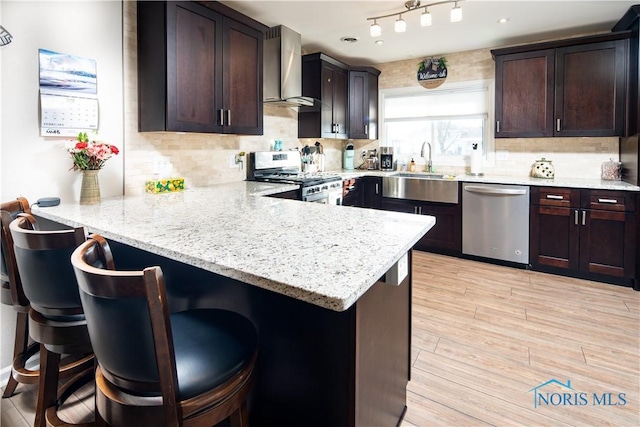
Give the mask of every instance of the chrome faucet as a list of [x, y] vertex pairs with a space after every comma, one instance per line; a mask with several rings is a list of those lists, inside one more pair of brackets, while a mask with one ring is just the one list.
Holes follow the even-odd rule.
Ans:
[[426, 164], [426, 172], [431, 173], [433, 172], [432, 155], [432, 147], [430, 143], [426, 141], [422, 144], [420, 156], [424, 159], [425, 157], [425, 145], [428, 145], [429, 149], [429, 155], [428, 160]]

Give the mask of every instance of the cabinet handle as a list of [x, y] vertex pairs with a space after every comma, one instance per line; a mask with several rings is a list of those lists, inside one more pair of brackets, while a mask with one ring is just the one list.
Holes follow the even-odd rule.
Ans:
[[340, 124], [337, 124], [335, 125], [336, 127], [335, 133], [340, 133], [339, 128], [340, 130]]
[[558, 200], [563, 200], [563, 196], [559, 195], [549, 195], [549, 194], [545, 196], [547, 197], [545, 198], [549, 199]]
[[556, 131], [559, 132], [560, 132], [561, 128], [561, 119], [557, 119], [556, 122]]
[[379, 194], [379, 185], [377, 182], [375, 185], [375, 191], [376, 195]]
[[615, 199], [603, 199], [599, 198], [598, 201], [598, 203], [615, 204], [617, 204], [617, 200]]
[[220, 126], [224, 126], [224, 111], [225, 110], [221, 109], [219, 111], [219, 118]]
[[577, 227], [578, 223], [578, 210], [575, 210], [574, 215], [574, 223]]
[[418, 207], [416, 206], [414, 206], [414, 214], [417, 214], [418, 212]]
[[364, 133], [367, 134], [368, 134], [368, 125], [365, 124], [364, 127]]
[[496, 133], [500, 133], [500, 121], [496, 121]]
[[231, 111], [229, 110], [227, 110], [227, 126], [231, 126]]
[[582, 226], [585, 226], [586, 224], [586, 212], [584, 209], [582, 212]]
[[420, 207], [422, 206], [418, 207], [418, 212], [421, 216], [422, 214], [422, 207]]

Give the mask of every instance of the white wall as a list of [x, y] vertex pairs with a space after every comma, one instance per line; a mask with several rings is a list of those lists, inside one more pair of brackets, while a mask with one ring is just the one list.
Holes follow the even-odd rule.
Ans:
[[[118, 1], [47, 1], [1, 0], [0, 5], [0, 23], [14, 36], [11, 44], [0, 48], [0, 201], [10, 200], [22, 194], [33, 204], [39, 197], [58, 196], [65, 202], [79, 201], [81, 173], [68, 171], [73, 164], [64, 147], [65, 137], [39, 137], [39, 103], [38, 52], [39, 48], [95, 59], [97, 63], [99, 111], [99, 138], [123, 149], [123, 74], [122, 3]], [[124, 156], [120, 155], [110, 159], [99, 177], [102, 197], [123, 194]], [[15, 315], [11, 308], [1, 305], [0, 368], [11, 364]]]

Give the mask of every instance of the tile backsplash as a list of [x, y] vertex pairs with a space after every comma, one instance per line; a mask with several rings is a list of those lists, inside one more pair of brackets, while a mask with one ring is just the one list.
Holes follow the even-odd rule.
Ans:
[[[144, 192], [145, 180], [153, 178], [159, 160], [168, 160], [171, 164], [171, 175], [185, 177], [185, 187], [200, 187], [220, 183], [245, 180], [247, 170], [230, 167], [230, 159], [238, 153], [271, 149], [275, 139], [283, 140], [283, 149], [298, 149], [306, 145], [313, 146], [317, 140], [322, 143], [326, 154], [326, 170], [337, 170], [342, 168], [342, 153], [347, 142], [353, 143], [356, 151], [355, 166], [361, 165], [361, 151], [380, 147], [381, 142], [364, 140], [298, 139], [297, 134], [297, 110], [264, 105], [264, 136], [171, 133], [167, 132], [149, 133], [138, 133], [137, 92], [137, 71], [136, 2], [124, 2], [125, 50], [125, 194], [138, 194]], [[496, 151], [503, 154], [508, 151], [508, 158], [503, 160], [491, 158], [484, 166], [485, 173], [509, 175], [528, 175], [533, 162], [542, 157], [552, 160], [558, 177], [599, 178], [601, 164], [611, 158], [618, 159], [619, 138], [545, 138], [541, 139], [499, 139], [495, 141]], [[447, 54], [449, 76], [447, 80], [452, 82], [473, 80], [492, 79], [494, 75], [494, 64], [489, 49]], [[379, 83], [380, 89], [399, 87], [417, 86], [415, 75], [417, 59], [376, 65], [381, 71]], [[458, 174], [466, 171], [462, 168], [452, 168], [445, 165], [437, 165], [439, 172]]]

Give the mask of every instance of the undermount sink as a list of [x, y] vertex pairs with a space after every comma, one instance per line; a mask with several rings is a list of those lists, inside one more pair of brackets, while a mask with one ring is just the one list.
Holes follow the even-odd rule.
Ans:
[[383, 197], [411, 200], [444, 203], [458, 203], [458, 182], [450, 178], [446, 175], [429, 173], [400, 172], [395, 174], [383, 177], [382, 193]]

